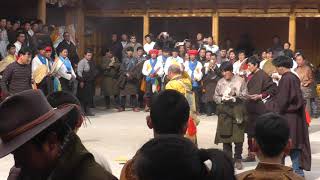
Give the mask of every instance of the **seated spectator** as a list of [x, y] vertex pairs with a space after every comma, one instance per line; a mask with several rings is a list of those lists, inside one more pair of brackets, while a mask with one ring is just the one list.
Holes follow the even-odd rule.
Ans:
[[200, 150], [190, 141], [182, 137], [171, 135], [164, 135], [155, 138], [144, 144], [137, 154], [135, 159], [134, 170], [137, 175], [139, 180], [212, 180], [231, 180], [235, 179], [233, 166], [230, 159], [222, 152], [218, 150]]
[[[68, 92], [63, 91], [60, 91], [49, 94], [47, 97], [49, 103], [52, 107], [57, 108], [62, 107], [68, 104], [72, 104], [76, 105], [79, 110], [81, 110], [81, 105], [79, 100], [72, 94]], [[94, 149], [86, 147], [86, 149], [88, 149], [90, 153], [92, 153], [97, 163], [106, 170], [111, 173], [112, 173], [112, 171], [109, 163], [102, 154], [98, 152]], [[77, 119], [67, 121], [67, 123], [75, 133], [77, 133], [80, 127], [81, 127], [84, 121], [85, 124], [84, 118], [86, 117], [81, 116]]]
[[259, 158], [260, 162], [254, 170], [247, 171], [237, 175], [238, 180], [252, 180], [256, 179], [271, 180], [277, 179], [286, 180], [294, 180], [305, 179], [298, 175], [293, 172], [292, 168], [282, 165], [282, 160], [285, 155], [289, 154], [291, 147], [291, 139], [289, 139], [289, 127], [287, 121], [281, 116], [277, 115], [273, 113], [268, 113], [259, 117], [256, 123], [255, 132], [255, 138], [253, 142], [253, 145], [255, 148], [258, 159]]
[[68, 120], [74, 121], [81, 116], [75, 105], [70, 104], [57, 108], [52, 108], [41, 91], [35, 90], [27, 90], [8, 98], [0, 104], [0, 115], [1, 119], [0, 132], [1, 136], [0, 151], [0, 158], [12, 153], [15, 160], [15, 166], [21, 168], [20, 172], [14, 169], [11, 173], [9, 178], [24, 179], [44, 179], [59, 180], [63, 179], [92, 180], [98, 180], [107, 179], [113, 180], [117, 179], [96, 163], [91, 153], [86, 150], [80, 139], [72, 130], [68, 124]]

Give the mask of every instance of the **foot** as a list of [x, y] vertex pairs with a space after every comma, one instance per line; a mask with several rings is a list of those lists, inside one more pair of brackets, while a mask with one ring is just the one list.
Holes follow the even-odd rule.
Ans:
[[238, 170], [242, 170], [243, 169], [242, 160], [238, 159], [236, 160], [235, 161], [234, 167]]
[[140, 112], [140, 108], [133, 108], [133, 112]]
[[242, 162], [256, 162], [256, 159], [254, 154], [248, 154], [248, 155], [244, 160], [243, 158]]
[[122, 112], [126, 110], [125, 109], [121, 107], [119, 109], [118, 107], [118, 112]]
[[146, 112], [150, 112], [150, 109], [147, 105], [144, 110]]

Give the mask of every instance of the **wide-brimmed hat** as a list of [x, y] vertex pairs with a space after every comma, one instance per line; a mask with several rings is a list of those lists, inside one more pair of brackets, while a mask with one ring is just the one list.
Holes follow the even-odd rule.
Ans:
[[58, 120], [62, 117], [66, 115], [71, 111], [76, 109], [76, 105], [68, 105], [61, 108], [52, 108], [41, 91], [37, 90], [28, 90], [16, 94], [4, 100], [0, 105], [0, 118], [1, 116], [0, 125], [0, 158], [4, 157], [18, 148], [30, 140], [45, 129]]

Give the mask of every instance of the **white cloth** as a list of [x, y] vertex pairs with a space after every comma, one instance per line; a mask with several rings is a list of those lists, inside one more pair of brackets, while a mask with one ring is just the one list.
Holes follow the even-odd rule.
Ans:
[[32, 37], [34, 34], [34, 32], [31, 28], [28, 32], [28, 34]]
[[291, 69], [291, 72], [295, 72], [295, 70], [298, 66], [295, 60], [291, 60], [293, 61], [293, 65]]
[[233, 73], [237, 75], [244, 75], [242, 74], [245, 73], [240, 71], [242, 64], [246, 62], [244, 59], [241, 63], [240, 60], [239, 60], [237, 61], [233, 64]]
[[168, 70], [171, 65], [175, 64], [180, 65], [180, 69], [183, 70], [183, 64], [184, 62], [182, 58], [178, 56], [176, 58], [171, 56], [171, 57], [168, 58], [166, 62], [164, 67], [164, 71], [165, 75], [168, 75]]
[[216, 53], [216, 55], [219, 50], [219, 47], [217, 45], [213, 45], [211, 46], [207, 44], [203, 46], [205, 47], [207, 51], [211, 51], [212, 53]]
[[[151, 59], [147, 60], [146, 60], [143, 65], [142, 72], [143, 75], [145, 76], [149, 76], [152, 70], [151, 61]], [[163, 66], [163, 65], [162, 61], [158, 59], [154, 67], [154, 71], [157, 71], [157, 75], [160, 77], [162, 77], [164, 73]]]
[[127, 41], [121, 41], [122, 47], [125, 48], [128, 43]]
[[[73, 78], [76, 78], [76, 75], [73, 69], [73, 67], [71, 67], [71, 74], [68, 74], [68, 71], [66, 67], [62, 61], [62, 64], [58, 71], [56, 76], [60, 79], [60, 78], [64, 78], [68, 80], [71, 80], [73, 76]], [[58, 57], [57, 60], [61, 61]]]
[[153, 49], [156, 43], [154, 42], [149, 43], [151, 44], [147, 43], [145, 44], [144, 46], [144, 50], [148, 55], [149, 53], [149, 51]]
[[[201, 80], [203, 76], [202, 69], [203, 68], [202, 64], [198, 61], [196, 67], [194, 71], [194, 78], [193, 80], [199, 81]], [[189, 61], [186, 61], [184, 64], [185, 70], [191, 78], [192, 74], [192, 70], [189, 67]]]
[[261, 69], [263, 69], [264, 64], [266, 63], [267, 59], [265, 59], [261, 61], [259, 67]]
[[18, 41], [17, 40], [14, 44], [16, 48], [16, 52], [15, 55], [18, 55], [18, 53], [20, 50], [22, 46], [22, 43]]

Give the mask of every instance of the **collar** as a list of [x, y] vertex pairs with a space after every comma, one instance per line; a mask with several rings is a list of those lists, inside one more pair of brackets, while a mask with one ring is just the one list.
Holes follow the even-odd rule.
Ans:
[[255, 170], [267, 171], [271, 170], [269, 171], [291, 171], [292, 169], [292, 168], [285, 166], [281, 164], [276, 164], [263, 162], [259, 162], [259, 164], [257, 166]]

